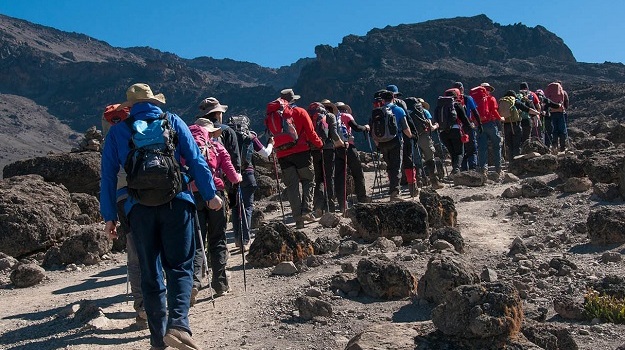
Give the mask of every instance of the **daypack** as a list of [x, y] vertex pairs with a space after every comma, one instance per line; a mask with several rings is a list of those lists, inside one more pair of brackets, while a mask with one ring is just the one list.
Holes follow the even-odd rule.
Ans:
[[450, 130], [453, 126], [458, 124], [458, 116], [455, 107], [456, 102], [454, 97], [450, 96], [439, 96], [437, 101], [436, 114], [436, 118], [438, 121], [440, 131], [446, 131]]
[[379, 143], [389, 142], [397, 137], [398, 127], [396, 118], [390, 107], [391, 106], [382, 106], [373, 109], [371, 120], [371, 133], [373, 140]]
[[341, 141], [346, 142], [350, 141], [350, 136], [347, 125], [344, 122], [340, 112], [336, 115], [336, 126], [337, 132]]
[[521, 119], [519, 112], [515, 105], [516, 98], [513, 96], [505, 96], [499, 99], [498, 112], [500, 116], [504, 118], [505, 123], [519, 122]]
[[239, 147], [242, 169], [247, 169], [252, 163], [252, 161], [254, 150], [250, 133], [250, 120], [247, 116], [243, 115], [239, 115], [235, 116], [231, 116], [227, 125], [236, 132], [237, 138], [238, 147]]
[[477, 86], [470, 90], [470, 95], [474, 100], [477, 106], [477, 110], [479, 114], [482, 121], [483, 122], [488, 118], [490, 117], [490, 112], [488, 100], [488, 92], [486, 88], [481, 86]]
[[[207, 129], [198, 125], [194, 124], [189, 126], [190, 131], [193, 138], [198, 146], [198, 147], [214, 177], [219, 176], [219, 175], [215, 173], [218, 163], [217, 156], [215, 148], [211, 142], [209, 133]], [[193, 192], [197, 192], [198, 190], [194, 181], [190, 183]]]
[[[544, 91], [545, 97], [546, 97], [553, 102], [556, 103], [564, 104], [565, 96], [564, 91], [561, 84], [557, 82], [551, 82]], [[563, 107], [559, 109], [551, 109], [551, 111], [558, 112], [564, 111]]]
[[131, 129], [131, 137], [129, 141], [130, 150], [124, 166], [127, 176], [127, 183], [129, 195], [135, 199], [141, 204], [148, 206], [157, 206], [170, 202], [182, 189], [183, 182], [179, 164], [174, 155], [175, 149], [178, 142], [176, 133], [171, 126], [171, 120], [167, 113], [162, 113], [158, 118], [147, 120], [136, 120], [132, 116], [126, 119], [125, 123]]
[[330, 140], [329, 130], [329, 126], [327, 122], [327, 112], [325, 108], [322, 104], [317, 102], [312, 102], [309, 106], [307, 111], [313, 123], [315, 132], [321, 140], [325, 143]]
[[298, 136], [292, 115], [293, 113], [293, 108], [284, 100], [279, 98], [271, 102], [267, 105], [265, 121], [265, 125], [270, 135], [274, 137], [274, 148], [278, 151], [289, 149], [297, 144]]
[[408, 114], [412, 120], [417, 130], [416, 130], [418, 134], [428, 131], [429, 127], [429, 123], [427, 122], [427, 118], [424, 111], [423, 105], [414, 97], [409, 97], [404, 100], [406, 104]]
[[[535, 108], [533, 101], [533, 99], [531, 93], [528, 89], [524, 91], [520, 91], [517, 95], [517, 99], [527, 106], [533, 108]], [[520, 110], [519, 114], [522, 120], [529, 120], [531, 117], [528, 112]]]
[[129, 106], [118, 110], [119, 104], [110, 105], [106, 106], [104, 113], [104, 118], [111, 126], [125, 120], [128, 117], [130, 110]]

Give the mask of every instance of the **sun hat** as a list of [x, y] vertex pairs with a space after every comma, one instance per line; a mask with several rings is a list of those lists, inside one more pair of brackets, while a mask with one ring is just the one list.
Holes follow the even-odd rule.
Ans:
[[161, 93], [154, 95], [149, 85], [142, 83], [137, 83], [132, 85], [127, 89], [126, 94], [127, 101], [120, 104], [116, 109], [120, 110], [126, 107], [130, 107], [139, 102], [145, 102], [165, 104], [166, 102], [165, 96]]
[[206, 118], [198, 118], [195, 122], [195, 124], [207, 129], [208, 132], [211, 133], [222, 130], [220, 127], [215, 127], [212, 121]]
[[428, 109], [429, 111], [430, 107], [430, 106], [428, 102], [427, 102], [422, 98], [417, 98], [417, 102], [418, 100], [422, 105], [424, 109]]
[[201, 110], [200, 117], [210, 114], [214, 112], [220, 112], [225, 113], [229, 106], [220, 104], [219, 100], [214, 97], [208, 97], [201, 101], [199, 105], [199, 109]]
[[491, 92], [495, 91], [495, 88], [490, 85], [489, 83], [485, 82], [483, 83], [481, 83], [480, 86], [484, 87], [490, 91]]
[[375, 92], [373, 98], [374, 96], [374, 101], [381, 101], [382, 99], [382, 94], [387, 91], [386, 89], [382, 89]]
[[338, 110], [348, 112], [346, 113], [352, 114], [352, 110], [351, 107], [343, 102], [339, 101], [338, 100], [335, 104]]
[[335, 115], [339, 114], [338, 113], [338, 109], [337, 106], [328, 99], [324, 99], [319, 102], [328, 110]]
[[288, 88], [290, 89], [285, 89], [281, 90], [280, 95], [281, 93], [281, 98], [286, 100], [289, 102], [300, 99], [301, 97], [300, 95], [296, 95], [293, 90], [293, 89]]

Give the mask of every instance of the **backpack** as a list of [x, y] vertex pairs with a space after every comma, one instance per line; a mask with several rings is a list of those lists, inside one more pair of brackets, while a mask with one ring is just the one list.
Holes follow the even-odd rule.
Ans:
[[124, 166], [127, 176], [128, 194], [142, 204], [148, 206], [157, 206], [170, 202], [182, 189], [183, 184], [180, 166], [174, 155], [178, 141], [177, 134], [171, 125], [171, 120], [167, 113], [162, 113], [158, 118], [147, 120], [136, 120], [132, 116], [126, 119], [125, 123], [131, 129], [131, 137], [129, 141], [130, 150]]
[[504, 123], [515, 123], [520, 121], [521, 119], [519, 112], [515, 105], [516, 98], [513, 96], [505, 96], [499, 99], [498, 113], [504, 118]]
[[252, 138], [250, 136], [250, 120], [247, 116], [243, 115], [239, 115], [235, 116], [231, 116], [227, 125], [236, 132], [237, 137], [237, 141], [240, 153], [242, 169], [247, 169], [252, 163], [252, 161], [254, 150], [252, 142]]
[[414, 97], [409, 97], [404, 100], [406, 104], [408, 114], [412, 120], [414, 124], [417, 129], [417, 133], [420, 134], [427, 131], [429, 127], [429, 123], [427, 122], [427, 118], [424, 111], [423, 105]]
[[[216, 169], [218, 165], [217, 160], [218, 162], [215, 148], [211, 142], [209, 133], [207, 129], [198, 125], [194, 124], [189, 126], [190, 131], [192, 136], [200, 150], [201, 154], [203, 155], [206, 162], [213, 175], [216, 176]], [[194, 181], [190, 183], [193, 192], [197, 192], [198, 190]]]
[[450, 130], [453, 126], [458, 124], [457, 120], [458, 116], [455, 107], [456, 102], [454, 97], [450, 96], [439, 96], [437, 102], [436, 112], [435, 112], [437, 121], [438, 121], [440, 131], [446, 131]]
[[270, 135], [274, 137], [274, 148], [278, 151], [289, 149], [297, 144], [298, 136], [293, 117], [293, 108], [284, 100], [279, 98], [271, 102], [267, 105], [265, 121], [265, 125]]
[[130, 110], [129, 106], [118, 110], [119, 104], [110, 105], [106, 106], [103, 116], [106, 121], [111, 125], [113, 125], [125, 120], [128, 117]]
[[[544, 91], [544, 95], [550, 100], [555, 103], [558, 103], [564, 105], [565, 96], [564, 91], [561, 84], [557, 82], [551, 82]], [[550, 111], [557, 112], [564, 112], [564, 107], [560, 108], [550, 108]]]
[[[528, 107], [535, 108], [533, 101], [533, 99], [531, 94], [532, 93], [527, 90], [523, 91], [520, 91], [516, 96], [518, 100], [519, 100]], [[522, 120], [528, 120], [531, 118], [528, 112], [520, 110], [519, 113]]]
[[328, 142], [330, 138], [329, 131], [329, 126], [327, 122], [327, 112], [325, 108], [322, 104], [317, 102], [312, 102], [309, 106], [307, 111], [314, 125], [315, 132], [324, 143]]
[[482, 121], [486, 118], [490, 117], [490, 113], [488, 99], [488, 92], [486, 88], [481, 86], [477, 86], [470, 90], [470, 95], [476, 103], [478, 112]]
[[378, 143], [388, 142], [396, 138], [398, 131], [398, 127], [396, 118], [390, 106], [382, 106], [373, 109], [371, 120], [371, 134], [373, 139]]
[[338, 135], [342, 142], [348, 142], [350, 139], [351, 134], [350, 136], [347, 126], [344, 122], [340, 112], [338, 112], [336, 116], [336, 126]]

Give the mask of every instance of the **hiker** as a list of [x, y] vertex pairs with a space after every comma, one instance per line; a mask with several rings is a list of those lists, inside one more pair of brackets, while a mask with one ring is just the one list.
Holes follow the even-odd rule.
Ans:
[[508, 90], [505, 94], [499, 101], [499, 105], [498, 112], [504, 120], [504, 138], [506, 150], [508, 154], [508, 161], [511, 161], [515, 157], [520, 154], [520, 149], [522, 137], [521, 118], [521, 111], [528, 113], [530, 115], [537, 115], [538, 111], [528, 106], [520, 100], [518, 98], [517, 94], [512, 90]]
[[[117, 176], [117, 186], [116, 199], [117, 203], [116, 207], [120, 226], [119, 228], [126, 238], [127, 266], [128, 282], [130, 286], [131, 296], [133, 299], [133, 307], [136, 313], [135, 321], [138, 326], [142, 328], [147, 328], [147, 317], [143, 303], [143, 299], [141, 287], [141, 272], [136, 247], [133, 240], [127, 216], [124, 211], [124, 206], [128, 196], [126, 185], [126, 173], [122, 167]], [[112, 126], [125, 120], [128, 116], [130, 112], [130, 107], [118, 108], [121, 104], [106, 105], [102, 120], [102, 125], [103, 135], [105, 138]]]
[[389, 182], [389, 189], [390, 201], [401, 201], [400, 194], [400, 185], [402, 162], [402, 151], [403, 139], [402, 134], [411, 138], [412, 134], [409, 127], [404, 109], [398, 106], [393, 103], [395, 96], [393, 92], [386, 90], [379, 90], [374, 96], [374, 107], [369, 125], [371, 126], [371, 134], [376, 146], [381, 152], [386, 163]]
[[[229, 117], [228, 127], [236, 132], [242, 168], [238, 170], [242, 177], [242, 180], [237, 187], [240, 192], [240, 198], [238, 193], [236, 194], [237, 198], [236, 205], [232, 206], [232, 218], [235, 247], [248, 252], [251, 238], [250, 234], [252, 221], [254, 194], [257, 187], [256, 179], [254, 173], [253, 154], [256, 153], [267, 161], [273, 150], [273, 138], [269, 136], [266, 148], [259, 139], [256, 133], [250, 129], [250, 121], [248, 117], [244, 115], [238, 115]], [[241, 221], [239, 213], [240, 209], [246, 220]], [[239, 205], [242, 200], [243, 208], [239, 208]]]
[[561, 104], [553, 102], [553, 101], [546, 97], [544, 91], [541, 89], [537, 89], [535, 92], [539, 99], [541, 106], [540, 114], [542, 118], [543, 122], [544, 130], [544, 143], [547, 148], [551, 149], [553, 142], [553, 125], [550, 110], [553, 109], [557, 109], [561, 108]]
[[[137, 249], [141, 271], [141, 283], [145, 309], [148, 319], [152, 349], [164, 349], [167, 345], [179, 349], [201, 349], [192, 338], [188, 319], [193, 271], [195, 205], [193, 195], [184, 182], [184, 175], [179, 172], [180, 156], [186, 158], [189, 174], [195, 180], [199, 190], [208, 207], [215, 210], [222, 207], [222, 200], [217, 196], [213, 177], [187, 126], [177, 115], [163, 112], [159, 106], [166, 102], [163, 94], [154, 95], [148, 84], [138, 83], [129, 87], [126, 92], [127, 100], [120, 107], [131, 107], [129, 118], [124, 122], [112, 126], [107, 136], [102, 156], [101, 176], [100, 210], [105, 222], [105, 233], [116, 238], [116, 197], [117, 175], [122, 164], [126, 164], [129, 196], [124, 207]], [[151, 169], [152, 164], [167, 164], [165, 172], [151, 175], [141, 168]], [[153, 151], [154, 143], [149, 141], [155, 138], [165, 145]], [[144, 175], [152, 178], [155, 182], [146, 182]], [[144, 136], [148, 138], [144, 147], [141, 142]], [[168, 278], [165, 285], [163, 271]], [[163, 186], [151, 186], [156, 183]]]
[[[526, 111], [521, 111], [521, 123], [522, 133], [521, 144], [531, 138], [533, 134], [537, 139], [541, 139], [540, 132], [538, 127], [539, 119], [538, 120], [539, 115], [535, 116], [530, 116]], [[519, 91], [516, 98], [518, 99], [527, 106], [540, 112], [540, 107], [541, 105], [537, 95], [529, 89], [527, 82], [522, 82], [520, 85]]]
[[553, 136], [552, 134], [553, 147], [559, 147], [559, 151], [565, 151], [568, 136], [567, 129], [568, 117], [566, 111], [569, 107], [569, 100], [568, 93], [564, 90], [560, 81], [556, 81], [549, 84], [545, 90], [545, 96], [561, 106], [558, 108], [550, 108], [549, 111], [551, 116], [553, 127]]
[[437, 129], [438, 125], [433, 125], [431, 121], [431, 116], [427, 110], [430, 105], [421, 98], [409, 97], [405, 99], [408, 109], [408, 115], [414, 122], [416, 133], [412, 136], [415, 143], [415, 148], [418, 147], [421, 160], [421, 166], [423, 171], [429, 178], [430, 184], [433, 189], [439, 189], [444, 187], [438, 180], [436, 173], [436, 166], [434, 158], [435, 152], [435, 148], [430, 134]]
[[[202, 242], [209, 242], [204, 248], [209, 252], [210, 260], [209, 264], [212, 272], [211, 286], [215, 292], [214, 296], [218, 297], [229, 293], [230, 289], [226, 271], [226, 266], [228, 258], [226, 233], [227, 221], [227, 205], [215, 210], [207, 207], [204, 203], [200, 194], [197, 189], [197, 182], [193, 181], [191, 185], [195, 199]], [[242, 181], [242, 177], [235, 168], [226, 149], [217, 141], [224, 129], [215, 126], [208, 118], [199, 118], [189, 127], [194, 139], [207, 163], [210, 170], [215, 175], [213, 179], [217, 194], [222, 200], [226, 200], [225, 187], [224, 181], [220, 175], [224, 176], [231, 184], [237, 184]], [[191, 307], [195, 304], [197, 296], [202, 287], [202, 280], [205, 251], [201, 251], [203, 245], [197, 242], [194, 260], [194, 271], [193, 286], [191, 296]]]
[[437, 106], [433, 118], [434, 123], [437, 124], [440, 131], [440, 138], [450, 154], [452, 165], [452, 169], [451, 176], [460, 172], [464, 150], [463, 141], [468, 141], [468, 135], [464, 135], [465, 140], [463, 140], [463, 132], [461, 128], [471, 125], [460, 102], [462, 95], [459, 89], [452, 88], [445, 91], [444, 96], [439, 96]]
[[[282, 178], [287, 190], [288, 199], [291, 207], [292, 215], [298, 229], [304, 228], [306, 222], [311, 222], [315, 220], [311, 210], [314, 182], [314, 171], [312, 162], [311, 147], [319, 149], [323, 147], [323, 142], [316, 134], [310, 118], [305, 109], [299, 107], [289, 108], [289, 112], [283, 114], [282, 118], [290, 118], [296, 133], [294, 139], [288, 142], [282, 138], [275, 137], [274, 145], [282, 173]], [[300, 98], [292, 89], [283, 89], [279, 97], [275, 102], [280, 104], [282, 109], [287, 109], [289, 103]], [[285, 130], [271, 130], [271, 125], [266, 121], [270, 133], [277, 134]], [[300, 194], [300, 183], [302, 190]]]
[[[465, 113], [470, 123], [469, 125], [463, 126], [463, 130], [469, 137], [469, 141], [464, 144], [464, 152], [461, 167], [461, 171], [476, 170], [478, 163], [478, 157], [477, 155], [478, 149], [476, 129], [481, 135], [482, 129], [481, 115], [478, 109], [478, 105], [472, 96], [464, 93], [463, 82], [455, 82], [451, 88], [457, 88], [462, 96], [461, 102], [465, 110]], [[480, 109], [484, 107], [484, 105], [480, 105]]]
[[367, 124], [363, 125], [359, 125], [353, 116], [351, 107], [343, 102], [340, 101], [335, 104], [338, 110], [340, 119], [345, 126], [348, 137], [347, 158], [347, 164], [354, 182], [354, 191], [356, 195], [356, 198], [359, 203], [370, 203], [372, 199], [366, 193], [366, 189], [363, 169], [362, 166], [355, 143], [354, 131], [365, 132], [369, 132], [371, 127]]
[[320, 149], [315, 149], [311, 150], [313, 161], [315, 184], [313, 192], [313, 209], [316, 217], [320, 217], [324, 211], [332, 212], [336, 211], [334, 178], [335, 160], [335, 144], [343, 144], [340, 140], [337, 130], [335, 114], [328, 111], [324, 105], [320, 102], [314, 102], [309, 105], [307, 112], [313, 124], [316, 133], [323, 142], [323, 147]]
[[484, 84], [470, 90], [479, 89], [483, 89], [486, 95], [484, 99], [479, 103], [485, 103], [486, 107], [482, 109], [483, 113], [480, 116], [482, 123], [482, 130], [478, 137], [478, 169], [486, 176], [488, 172], [489, 148], [489, 141], [492, 148], [493, 154], [492, 156], [495, 169], [496, 178], [499, 179], [502, 174], [502, 156], [501, 147], [502, 143], [501, 132], [501, 117], [498, 111], [499, 106], [496, 99], [492, 94], [496, 88], [485, 82]]
[[[418, 194], [418, 189], [415, 165], [413, 159], [413, 144], [412, 139], [408, 137], [405, 133], [402, 133], [403, 142], [402, 151], [402, 165], [403, 171], [400, 183], [403, 184], [408, 184], [410, 195], [414, 197]], [[403, 94], [399, 92], [397, 85], [387, 85], [386, 90], [392, 92], [394, 96], [393, 103], [404, 110], [405, 115], [408, 116], [408, 109], [405, 102], [400, 98]], [[411, 118], [406, 118], [406, 121], [410, 129], [412, 135], [416, 134], [415, 127]]]
[[236, 132], [223, 123], [223, 115], [227, 110], [229, 106], [220, 104], [219, 100], [214, 97], [208, 97], [201, 101], [199, 105], [200, 112], [195, 118], [205, 118], [210, 120], [215, 126], [223, 129], [219, 140], [228, 152], [232, 163], [237, 170], [241, 170], [241, 161]]

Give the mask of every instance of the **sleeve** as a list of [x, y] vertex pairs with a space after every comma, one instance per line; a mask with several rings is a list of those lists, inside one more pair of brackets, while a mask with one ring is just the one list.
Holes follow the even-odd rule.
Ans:
[[360, 125], [356, 123], [354, 119], [352, 117], [349, 122], [349, 126], [354, 130], [363, 132], [367, 130], [366, 129], [365, 127]]
[[338, 124], [336, 116], [332, 113], [328, 113], [326, 116], [326, 121], [328, 124], [329, 131], [329, 135], [332, 141], [335, 142], [340, 142], [341, 139], [338, 134], [337, 125]]
[[497, 99], [494, 96], [490, 96], [488, 103], [489, 103], [489, 110], [491, 113], [493, 118], [490, 119], [490, 121], [499, 121], [501, 120], [501, 116], [498, 111], [498, 103]]
[[323, 148], [323, 142], [319, 137], [314, 130], [311, 119], [307, 115], [302, 113], [307, 113], [305, 110], [299, 107], [295, 107], [298, 112], [299, 118], [302, 122], [302, 133], [306, 135], [307, 140], [313, 146], [317, 148]]
[[101, 164], [101, 170], [100, 211], [104, 221], [117, 221], [116, 197], [117, 183], [117, 177], [120, 167], [118, 159], [118, 151], [114, 132], [109, 132], [106, 137], [103, 150]]
[[517, 99], [515, 101], [515, 107], [520, 110], [524, 112], [529, 112], [530, 108], [525, 104]]
[[432, 116], [430, 112], [428, 111], [430, 110], [424, 109], [424, 114], [427, 119], [432, 120]]
[[458, 117], [462, 123], [464, 127], [469, 126], [470, 124], [470, 122], [467, 117], [466, 113], [464, 109], [459, 103], [455, 103], [454, 106], [455, 110], [456, 110]]
[[224, 141], [224, 146], [230, 156], [232, 164], [234, 165], [236, 169], [241, 169], [241, 162], [240, 151], [236, 133], [234, 130], [228, 127], [228, 128], [223, 130], [222, 135], [223, 143]]
[[257, 137], [253, 137], [252, 140], [254, 151], [258, 153], [262, 158], [268, 159], [273, 149], [273, 145], [269, 143], [266, 147], [262, 145], [261, 141]]
[[238, 182], [237, 172], [232, 162], [229, 154], [227, 150], [221, 145], [217, 144], [215, 146], [219, 164], [218, 163], [218, 168], [222, 170], [228, 180], [232, 183]]

